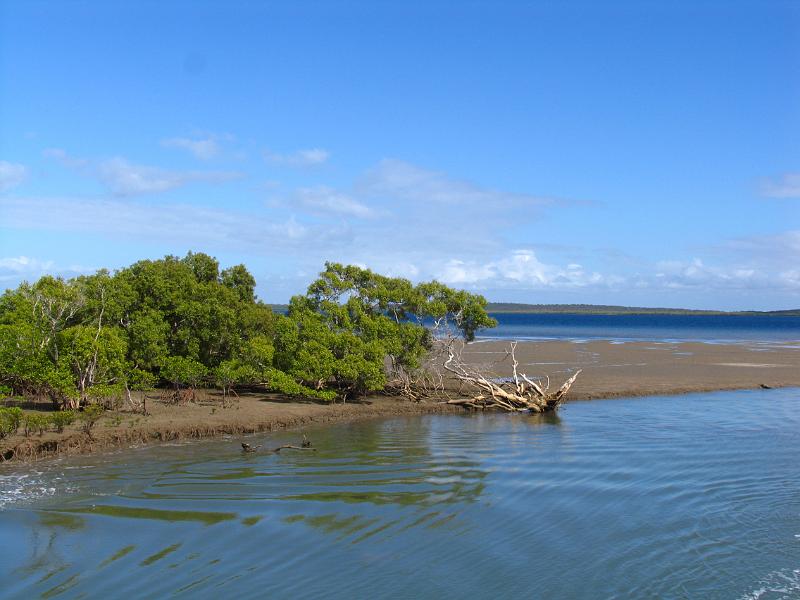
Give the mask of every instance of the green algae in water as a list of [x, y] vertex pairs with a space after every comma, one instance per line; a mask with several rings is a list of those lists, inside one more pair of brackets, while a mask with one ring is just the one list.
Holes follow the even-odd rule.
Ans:
[[148, 557], [141, 561], [140, 566], [148, 566], [160, 560], [179, 549], [182, 545], [181, 543], [177, 543], [163, 549], [160, 551]]
[[89, 507], [62, 509], [64, 512], [86, 514], [92, 514], [124, 518], [149, 519], [173, 522], [188, 521], [200, 522], [206, 525], [211, 525], [238, 518], [236, 513], [170, 510], [152, 509], [137, 507], [128, 507], [108, 505], [94, 505]]

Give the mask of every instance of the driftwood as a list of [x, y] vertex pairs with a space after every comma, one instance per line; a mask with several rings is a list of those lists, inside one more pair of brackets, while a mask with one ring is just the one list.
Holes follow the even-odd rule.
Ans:
[[550, 384], [549, 377], [542, 383], [537, 383], [525, 374], [518, 371], [519, 364], [515, 356], [516, 342], [512, 342], [509, 354], [512, 360], [513, 376], [507, 380], [491, 378], [466, 364], [461, 357], [461, 352], [456, 350], [452, 339], [447, 345], [447, 357], [442, 367], [458, 380], [472, 388], [476, 388], [478, 393], [471, 397], [451, 399], [447, 403], [479, 409], [495, 408], [513, 412], [530, 412], [541, 413], [556, 411], [581, 371], [577, 371], [554, 392], [549, 392]]
[[287, 444], [278, 447], [273, 450], [273, 452], [279, 452], [284, 449], [301, 450], [305, 450], [316, 451], [316, 448], [310, 447], [304, 447]]
[[279, 452], [283, 449], [303, 450], [307, 450], [316, 451], [311, 442], [306, 436], [307, 435], [303, 434], [303, 440], [300, 447], [288, 444], [279, 447], [274, 449], [274, 452]]
[[[282, 445], [274, 449], [273, 452], [277, 453], [284, 449], [317, 451], [316, 450], [304, 434], [301, 446], [297, 446], [289, 444]], [[261, 445], [253, 446], [245, 442], [241, 442], [242, 450], [245, 453], [253, 453], [262, 447]]]

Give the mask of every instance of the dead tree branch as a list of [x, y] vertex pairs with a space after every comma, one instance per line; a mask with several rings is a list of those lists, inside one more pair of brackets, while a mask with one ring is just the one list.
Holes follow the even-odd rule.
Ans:
[[447, 357], [443, 364], [443, 368], [458, 380], [478, 392], [470, 397], [451, 399], [448, 403], [479, 409], [496, 408], [512, 412], [532, 412], [539, 413], [555, 411], [559, 407], [570, 388], [574, 383], [581, 370], [576, 371], [570, 378], [565, 381], [557, 391], [551, 393], [549, 376], [544, 383], [535, 381], [519, 370], [519, 364], [515, 355], [517, 342], [512, 342], [509, 353], [512, 361], [512, 377], [508, 379], [491, 378], [468, 365], [461, 357], [462, 346], [456, 350], [455, 340], [449, 340], [446, 344]]

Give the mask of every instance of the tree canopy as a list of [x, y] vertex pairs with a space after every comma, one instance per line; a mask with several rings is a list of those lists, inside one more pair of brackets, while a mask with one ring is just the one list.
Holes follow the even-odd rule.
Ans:
[[278, 315], [255, 297], [255, 280], [243, 264], [221, 270], [218, 261], [207, 254], [190, 252], [183, 258], [168, 256], [158, 260], [144, 260], [112, 273], [106, 270], [68, 280], [47, 276], [4, 293], [0, 300], [0, 383], [20, 394], [45, 396], [65, 408], [128, 389], [141, 389], [157, 381], [176, 387], [213, 383], [227, 391], [237, 384], [259, 384], [282, 393], [330, 400], [382, 389], [393, 374], [418, 370], [437, 330], [450, 329], [470, 341], [480, 329], [496, 325], [486, 312], [486, 300], [480, 296], [455, 290], [435, 281], [415, 285], [406, 279], [386, 277], [360, 267], [329, 263], [304, 295], [293, 296], [286, 315]]

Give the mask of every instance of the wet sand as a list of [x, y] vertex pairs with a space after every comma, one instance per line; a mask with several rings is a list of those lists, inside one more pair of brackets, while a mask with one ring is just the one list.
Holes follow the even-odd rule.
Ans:
[[[515, 350], [520, 370], [530, 376], [549, 376], [556, 387], [577, 369], [583, 369], [567, 398], [571, 400], [650, 395], [675, 394], [706, 391], [757, 388], [763, 385], [771, 387], [800, 386], [800, 343], [764, 343], [716, 344], [692, 342], [628, 342], [622, 343], [599, 340], [581, 343], [562, 341], [520, 342]], [[508, 355], [509, 342], [488, 341], [469, 344], [463, 351], [464, 360], [498, 376], [506, 376], [511, 374], [511, 361]]]
[[[555, 388], [577, 368], [583, 371], [566, 399], [572, 400], [651, 395], [667, 395], [693, 392], [770, 387], [800, 386], [800, 343], [736, 344], [629, 342], [592, 341], [583, 343], [563, 341], [520, 342], [515, 351], [521, 371], [532, 377], [549, 376]], [[245, 393], [228, 408], [221, 408], [221, 395], [213, 390], [199, 393], [198, 402], [182, 406], [169, 405], [153, 400], [148, 401], [149, 416], [120, 412], [107, 412], [89, 437], [74, 425], [60, 434], [51, 432], [26, 438], [19, 434], [0, 441], [0, 460], [31, 460], [64, 454], [84, 453], [142, 444], [221, 435], [244, 436], [255, 433], [284, 429], [301, 429], [307, 425], [382, 417], [428, 414], [459, 413], [464, 409], [432, 401], [416, 403], [403, 398], [378, 396], [367, 398], [364, 402], [333, 405], [285, 400], [273, 394]], [[500, 377], [512, 374], [508, 342], [488, 341], [469, 344], [464, 349], [462, 358], [486, 373]]]

